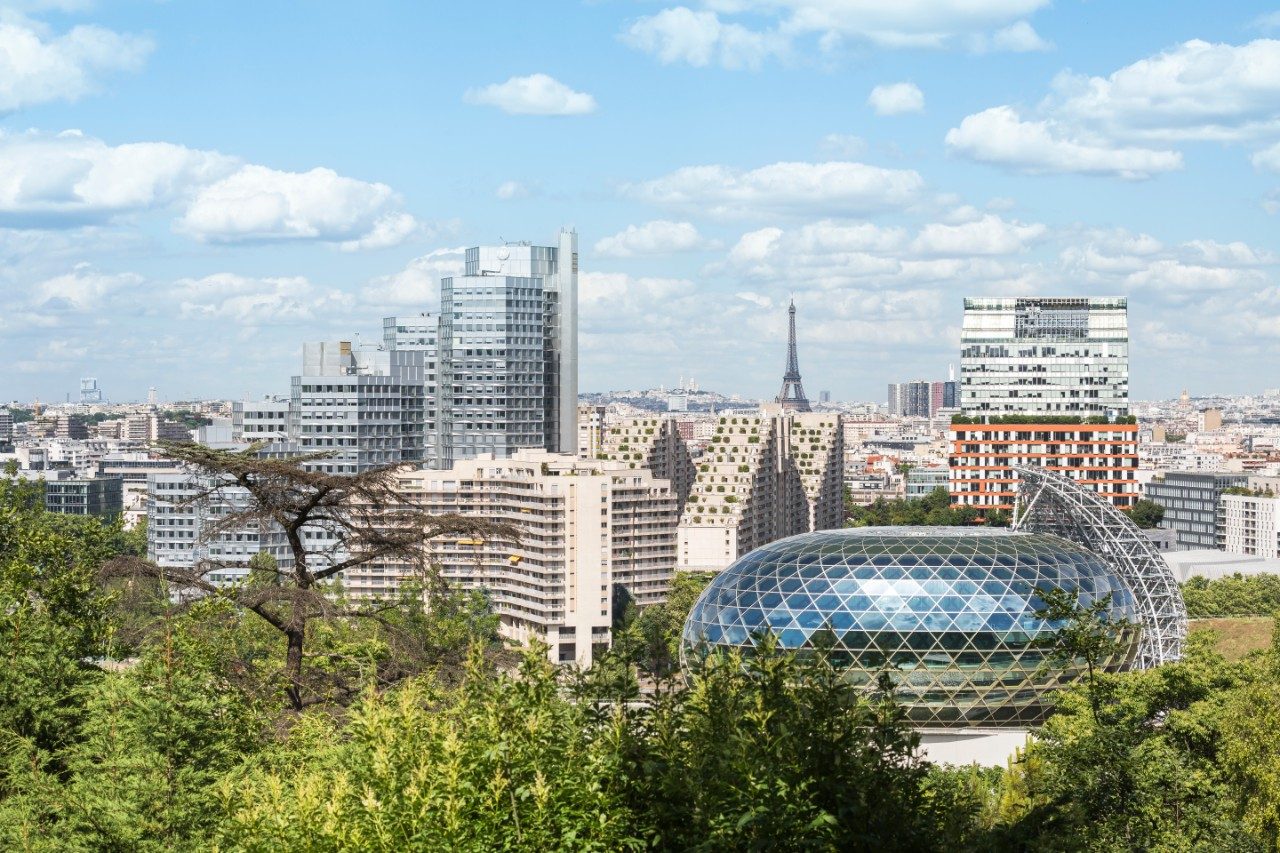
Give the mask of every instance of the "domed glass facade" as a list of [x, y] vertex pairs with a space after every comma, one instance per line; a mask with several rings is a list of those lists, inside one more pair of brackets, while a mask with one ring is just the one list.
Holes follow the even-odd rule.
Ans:
[[[871, 687], [887, 667], [912, 720], [920, 726], [937, 727], [1033, 724], [1044, 718], [1046, 693], [1076, 677], [1044, 665], [1046, 652], [1032, 642], [1057, 627], [1033, 615], [1041, 605], [1036, 588], [1076, 589], [1083, 604], [1110, 597], [1112, 619], [1137, 622], [1133, 596], [1102, 560], [1081, 546], [1052, 535], [975, 529], [888, 527], [822, 531], [786, 538], [747, 554], [717, 576], [694, 605], [686, 621], [682, 640], [686, 659], [726, 646], [750, 651], [754, 633], [772, 629], [784, 649], [810, 649], [815, 633], [830, 628], [838, 661], [852, 681]], [[1137, 629], [1127, 632], [1129, 650], [1104, 664], [1109, 671], [1127, 666], [1137, 646]]]

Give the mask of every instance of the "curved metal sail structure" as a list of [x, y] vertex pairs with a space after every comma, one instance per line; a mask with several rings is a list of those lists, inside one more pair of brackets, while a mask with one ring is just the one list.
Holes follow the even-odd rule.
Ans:
[[1141, 637], [1135, 668], [1145, 669], [1180, 659], [1187, 632], [1187, 615], [1178, 584], [1167, 564], [1147, 538], [1125, 513], [1099, 494], [1061, 475], [1041, 468], [1017, 467], [1018, 487], [1015, 499], [1013, 528], [1026, 531], [1055, 534], [1088, 548], [1110, 564], [1132, 592], [1140, 615]]

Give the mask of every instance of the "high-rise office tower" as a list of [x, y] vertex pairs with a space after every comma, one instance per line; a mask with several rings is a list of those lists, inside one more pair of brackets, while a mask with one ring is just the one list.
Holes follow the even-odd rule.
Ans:
[[443, 376], [447, 376], [446, 365], [439, 346], [440, 318], [438, 314], [423, 313], [416, 315], [383, 318], [383, 348], [389, 351], [422, 352], [424, 384], [422, 452], [422, 461], [426, 468], [439, 468], [443, 450], [441, 432], [439, 428], [443, 415], [441, 408]]
[[465, 254], [463, 274], [441, 279], [441, 311], [432, 333], [430, 316], [384, 319], [384, 344], [392, 350], [413, 349], [426, 352], [427, 422], [424, 458], [429, 467], [448, 469], [454, 461], [491, 453], [501, 459], [520, 449], [539, 448], [555, 452], [576, 453], [578, 437], [577, 404], [577, 233], [564, 229], [556, 246], [535, 246], [526, 242], [470, 248]]
[[1137, 498], [1137, 426], [1128, 416], [1128, 331], [1126, 298], [983, 298], [964, 299], [960, 393], [964, 422], [951, 427], [951, 490], [954, 502], [985, 508], [1011, 508], [1016, 487], [1015, 466], [1041, 466], [1078, 480], [1121, 507], [1131, 507]]
[[97, 379], [92, 377], [88, 377], [80, 379], [80, 404], [98, 404], [102, 402], [103, 396]]
[[967, 416], [1017, 414], [1099, 416], [1128, 414], [1128, 357], [1129, 351], [1127, 298], [999, 298], [965, 298], [961, 346], [961, 407]]

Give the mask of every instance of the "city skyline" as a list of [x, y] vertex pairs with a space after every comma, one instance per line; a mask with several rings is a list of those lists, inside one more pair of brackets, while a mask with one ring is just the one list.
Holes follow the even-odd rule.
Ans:
[[804, 378], [840, 399], [879, 400], [886, 382], [938, 374], [959, 352], [963, 298], [974, 296], [1120, 296], [1130, 300], [1134, 399], [1273, 388], [1268, 357], [1279, 331], [1280, 19], [1268, 4], [1123, 4], [993, 0], [958, 11], [945, 3], [875, 11], [875, 4], [780, 3], [630, 5], [599, 3], [435, 9], [388, 3], [355, 17], [299, 4], [198, 8], [145, 4], [6, 4], [0, 46], [13, 72], [1, 93], [0, 226], [8, 309], [0, 323], [6, 399], [59, 401], [91, 376], [110, 400], [143, 400], [154, 385], [166, 400], [283, 394], [305, 341], [379, 338], [382, 317], [435, 310], [441, 277], [461, 272], [463, 246], [547, 240], [563, 225], [581, 233], [581, 390], [652, 387], [694, 374], [702, 386], [769, 400], [776, 392], [790, 298], [796, 300]]

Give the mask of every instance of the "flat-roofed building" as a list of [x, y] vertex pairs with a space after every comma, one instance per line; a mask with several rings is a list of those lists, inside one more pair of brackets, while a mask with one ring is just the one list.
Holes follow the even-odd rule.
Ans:
[[1129, 336], [1126, 298], [1117, 297], [966, 297], [961, 340], [960, 417], [954, 418], [949, 437], [950, 489], [954, 502], [984, 509], [1011, 510], [1016, 484], [1015, 467], [1043, 466], [1089, 486], [1119, 507], [1130, 507], [1137, 501], [1137, 425], [1128, 414]]
[[108, 521], [118, 518], [123, 511], [123, 480], [119, 475], [87, 478], [69, 478], [50, 480], [45, 483], [45, 507], [47, 511], [62, 514], [98, 517]]
[[[425, 558], [437, 562], [445, 579], [460, 590], [484, 590], [500, 620], [500, 633], [517, 643], [537, 639], [547, 643], [551, 660], [589, 666], [596, 650], [611, 643], [611, 627], [616, 609], [629, 600], [642, 607], [665, 599], [675, 565], [678, 504], [670, 483], [643, 470], [604, 460], [584, 460], [540, 450], [521, 450], [506, 460], [486, 456], [456, 461], [450, 470], [405, 470], [396, 474], [396, 486], [406, 497], [434, 512], [473, 515], [514, 525], [519, 532], [519, 541], [446, 536], [430, 541]], [[361, 598], [391, 595], [416, 570], [410, 565], [381, 562], [346, 571], [344, 581], [348, 593]]]
[[1160, 527], [1174, 531], [1180, 549], [1213, 549], [1218, 547], [1218, 517], [1219, 501], [1225, 489], [1246, 487], [1249, 478], [1246, 474], [1200, 471], [1158, 471], [1145, 488], [1145, 497], [1163, 506], [1164, 514]]

